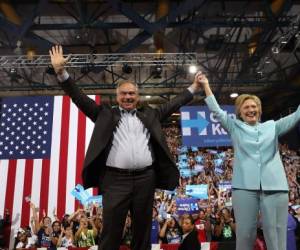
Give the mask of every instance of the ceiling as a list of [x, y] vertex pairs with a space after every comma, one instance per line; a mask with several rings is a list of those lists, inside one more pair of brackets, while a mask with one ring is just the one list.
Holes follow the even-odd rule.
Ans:
[[[102, 1], [68, 1], [60, 0], [48, 1], [44, 0], [36, 1], [24, 0], [20, 1], [1, 1], [0, 6], [0, 95], [62, 94], [54, 76], [50, 74], [52, 70], [34, 64], [14, 63], [22, 56], [34, 61], [39, 57], [35, 55], [47, 55], [49, 48], [55, 44], [62, 44], [65, 54], [84, 54], [92, 58], [106, 54], [118, 54], [107, 64], [100, 66], [91, 61], [78, 67], [70, 66], [68, 70], [77, 83], [88, 93], [102, 93], [104, 101], [113, 101], [115, 82], [124, 79], [130, 79], [138, 82], [142, 96], [151, 95], [147, 102], [154, 103], [163, 102], [189, 85], [194, 76], [188, 72], [189, 64], [185, 61], [178, 64], [160, 64], [162, 72], [158, 74], [154, 73], [156, 65], [147, 65], [142, 59], [139, 65], [131, 65], [129, 59], [124, 61], [125, 56], [132, 56], [132, 52], [141, 55], [148, 53], [153, 60], [164, 57], [165, 52], [176, 58], [184, 53], [196, 53], [197, 68], [207, 75], [219, 100], [223, 103], [233, 103], [229, 96], [231, 92], [256, 94], [262, 98], [266, 117], [280, 114], [290, 107], [294, 107], [300, 103], [300, 1], [277, 0], [221, 1], [190, 0], [182, 1], [163, 0], [159, 1], [120, 1], [116, 0]], [[125, 62], [133, 69], [130, 74], [123, 72], [120, 61]], [[8, 58], [12, 59], [10, 63], [6, 63]]]

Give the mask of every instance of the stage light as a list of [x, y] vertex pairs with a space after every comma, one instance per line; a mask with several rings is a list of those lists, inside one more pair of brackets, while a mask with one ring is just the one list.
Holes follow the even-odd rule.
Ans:
[[279, 48], [275, 46], [274, 45], [271, 49], [274, 54], [278, 54], [279, 52]]
[[128, 74], [132, 73], [132, 66], [131, 68], [128, 64], [124, 64], [122, 68], [122, 72]]
[[189, 73], [194, 74], [197, 72], [197, 67], [194, 65], [190, 65], [189, 68]]
[[162, 68], [162, 66], [160, 65], [156, 65], [153, 69], [152, 73], [153, 77], [153, 78], [157, 79], [161, 78]]
[[238, 93], [231, 93], [230, 96], [231, 98], [235, 98], [238, 97]]

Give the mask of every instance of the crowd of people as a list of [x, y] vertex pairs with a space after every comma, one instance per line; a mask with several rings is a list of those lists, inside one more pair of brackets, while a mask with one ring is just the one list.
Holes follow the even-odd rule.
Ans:
[[[165, 128], [168, 145], [175, 159], [179, 169], [184, 169], [180, 178], [180, 186], [173, 192], [161, 190], [156, 191], [154, 200], [151, 239], [151, 243], [181, 243], [187, 232], [192, 230], [196, 234], [199, 242], [216, 241], [235, 241], [235, 220], [232, 208], [230, 182], [232, 178], [233, 154], [232, 148], [207, 149], [203, 148], [189, 148], [180, 146], [180, 131], [176, 125]], [[44, 215], [40, 222], [39, 216], [36, 212], [35, 205], [31, 204], [33, 215], [30, 226], [19, 229], [15, 236], [15, 249], [35, 247], [67, 247], [71, 246], [86, 247], [96, 245], [100, 236], [102, 227], [102, 209], [101, 204], [94, 204], [86, 208], [81, 208], [72, 214], [59, 218], [52, 216]], [[280, 145], [281, 156], [284, 164], [289, 186], [289, 221], [288, 226], [294, 237], [297, 229], [299, 233], [300, 213], [300, 151], [292, 151], [285, 145]], [[208, 193], [207, 199], [197, 199], [197, 209], [193, 212], [179, 214], [177, 200], [190, 197], [186, 193], [186, 185], [194, 185], [203, 184], [207, 185]], [[123, 244], [129, 246], [132, 238], [130, 213], [128, 214], [123, 232]], [[258, 230], [257, 245], [262, 244], [260, 249], [264, 249], [263, 235], [259, 225]]]

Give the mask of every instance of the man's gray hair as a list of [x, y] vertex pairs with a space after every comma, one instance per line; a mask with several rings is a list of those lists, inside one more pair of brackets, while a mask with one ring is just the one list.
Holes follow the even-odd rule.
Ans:
[[134, 85], [138, 93], [139, 89], [138, 86], [134, 81], [128, 80], [124, 80], [117, 83], [116, 91], [117, 90], [124, 84], [128, 84], [127, 83]]

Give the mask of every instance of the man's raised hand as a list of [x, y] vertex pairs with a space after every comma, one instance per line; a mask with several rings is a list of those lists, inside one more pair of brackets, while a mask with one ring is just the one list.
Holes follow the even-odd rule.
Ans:
[[68, 62], [71, 56], [70, 54], [66, 59], [63, 55], [63, 50], [61, 45], [56, 45], [52, 47], [50, 51], [49, 49], [49, 54], [51, 59], [51, 63], [53, 67], [54, 70], [58, 75], [63, 73], [65, 64]]

